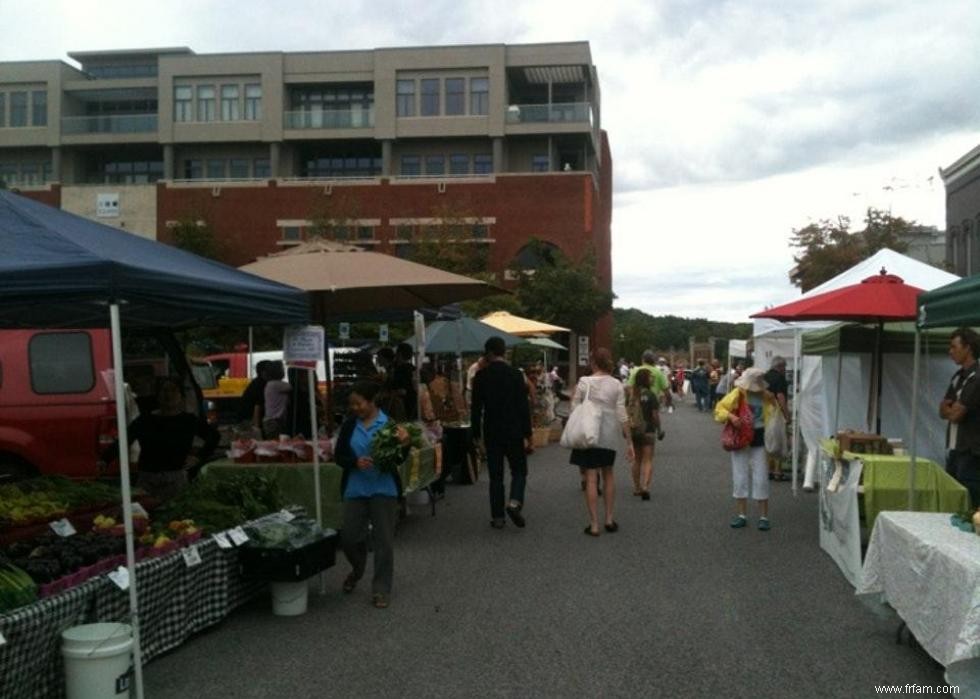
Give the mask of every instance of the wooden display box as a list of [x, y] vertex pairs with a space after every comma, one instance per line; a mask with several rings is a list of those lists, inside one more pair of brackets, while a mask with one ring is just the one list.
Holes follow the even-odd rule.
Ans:
[[837, 440], [840, 446], [840, 451], [858, 454], [869, 454], [892, 455], [892, 448], [886, 438], [879, 435], [849, 431], [843, 431], [837, 433]]

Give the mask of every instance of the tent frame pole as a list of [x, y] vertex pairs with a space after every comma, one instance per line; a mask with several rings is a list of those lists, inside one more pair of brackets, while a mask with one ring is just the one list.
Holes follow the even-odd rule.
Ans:
[[[322, 506], [319, 447], [316, 404], [318, 399], [316, 374], [318, 370], [315, 363], [307, 372], [311, 433], [311, 438], [313, 446], [313, 455], [312, 453], [315, 511], [317, 525], [322, 529], [323, 524], [322, 515]], [[320, 595], [326, 595], [326, 585], [325, 574], [321, 572], [319, 578]]]
[[912, 402], [910, 416], [910, 437], [909, 452], [910, 458], [909, 463], [907, 507], [908, 511], [915, 511], [916, 507], [915, 498], [915, 481], [918, 451], [917, 442], [917, 425], [918, 397], [920, 370], [921, 330], [917, 324], [914, 340], [913, 370], [912, 375]]
[[802, 329], [798, 328], [794, 335], [793, 393], [792, 416], [792, 492], [795, 498], [798, 494], [799, 448], [799, 427], [798, 420], [799, 416], [800, 390], [802, 370]]
[[111, 337], [113, 360], [113, 379], [115, 396], [119, 451], [120, 484], [122, 500], [126, 550], [126, 565], [129, 577], [130, 624], [132, 625], [134, 681], [137, 699], [143, 699], [143, 685], [142, 662], [135, 566], [135, 551], [130, 476], [129, 444], [124, 381], [120, 316], [118, 303], [112, 303], [109, 308], [110, 314]]

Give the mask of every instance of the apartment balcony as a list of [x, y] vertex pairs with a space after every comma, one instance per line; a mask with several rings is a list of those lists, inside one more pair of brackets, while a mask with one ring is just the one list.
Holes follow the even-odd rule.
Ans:
[[591, 128], [593, 121], [592, 104], [587, 102], [575, 102], [571, 103], [531, 104], [518, 104], [510, 105], [507, 110], [506, 120], [508, 124], [586, 124]]
[[136, 114], [132, 115], [110, 115], [67, 117], [62, 117], [62, 135], [109, 134], [137, 134], [156, 133], [158, 129], [158, 116], [154, 114]]
[[352, 109], [333, 109], [288, 111], [284, 113], [284, 128], [288, 130], [327, 130], [366, 129], [374, 127], [374, 108], [354, 108]]

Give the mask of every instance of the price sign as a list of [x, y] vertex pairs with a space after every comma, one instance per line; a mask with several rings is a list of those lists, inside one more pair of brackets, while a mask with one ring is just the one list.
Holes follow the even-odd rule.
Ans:
[[219, 532], [212, 536], [213, 539], [221, 549], [229, 549], [233, 548], [233, 545], [229, 539], [225, 532]]
[[323, 326], [294, 326], [286, 329], [284, 336], [284, 362], [290, 366], [296, 366], [315, 367], [317, 362], [323, 360], [325, 340], [324, 330]]
[[279, 512], [279, 515], [283, 522], [290, 522], [295, 519], [295, 515], [291, 512], [285, 509], [284, 509]]
[[72, 524], [65, 517], [60, 520], [54, 521], [49, 523], [50, 528], [59, 536], [64, 537], [69, 537], [77, 533]]
[[235, 545], [239, 546], [249, 541], [249, 538], [240, 525], [229, 531], [230, 538]]
[[338, 335], [339, 339], [344, 340], [350, 340], [350, 322], [341, 322], [339, 324]]
[[379, 341], [386, 344], [389, 340], [389, 326], [386, 324], [381, 324], [379, 327]]
[[109, 573], [108, 576], [113, 583], [121, 590], [128, 590], [130, 584], [129, 571], [125, 566], [121, 566], [115, 570]]
[[185, 563], [188, 568], [194, 567], [201, 564], [202, 560], [200, 554], [196, 545], [192, 545], [181, 550]]

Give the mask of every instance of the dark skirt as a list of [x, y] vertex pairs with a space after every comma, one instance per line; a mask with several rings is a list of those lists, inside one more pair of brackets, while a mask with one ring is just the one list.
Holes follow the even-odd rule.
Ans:
[[589, 469], [613, 467], [616, 455], [615, 450], [600, 448], [590, 448], [588, 449], [573, 449], [571, 452], [570, 463], [579, 467]]

